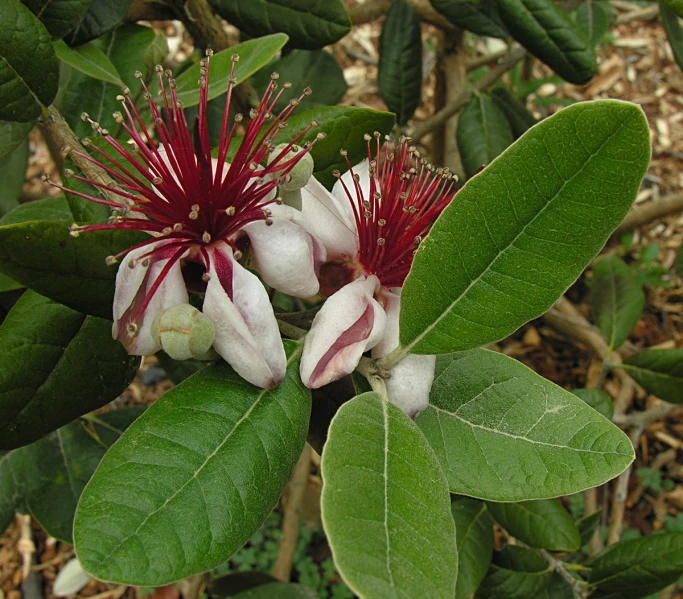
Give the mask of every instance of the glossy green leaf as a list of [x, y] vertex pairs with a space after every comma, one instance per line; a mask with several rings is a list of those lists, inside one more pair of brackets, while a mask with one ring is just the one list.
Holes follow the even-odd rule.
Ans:
[[297, 113], [322, 106], [334, 106], [342, 99], [348, 88], [341, 68], [331, 53], [323, 50], [308, 51], [304, 50], [294, 50], [279, 60], [270, 64], [253, 75], [250, 81], [260, 95], [264, 93], [267, 87], [271, 82], [270, 76], [271, 72], [277, 72], [280, 76], [279, 82], [292, 82], [292, 87], [289, 94], [284, 94], [275, 105], [273, 113], [278, 113], [287, 106], [292, 97], [298, 97], [305, 87], [311, 87], [313, 93], [303, 98], [297, 108]]
[[26, 447], [10, 451], [0, 451], [0, 533], [3, 533], [14, 519], [15, 511], [27, 512], [24, 504], [25, 482], [24, 472]]
[[414, 422], [400, 410], [374, 393], [365, 393], [347, 402], [340, 408], [332, 421], [322, 456], [321, 468], [324, 481], [321, 502], [323, 525], [338, 569], [348, 586], [362, 599], [402, 597], [407, 598], [453, 598], [457, 574], [457, 547], [447, 485], [436, 458]]
[[5, 121], [0, 121], [0, 160], [2, 160], [15, 150], [26, 138], [29, 132], [33, 129], [35, 122], [31, 121], [22, 123]]
[[25, 180], [25, 176], [29, 153], [28, 139], [25, 139], [14, 151], [0, 161], [0, 218], [14, 209], [19, 205], [19, 200]]
[[494, 88], [491, 94], [491, 97], [496, 105], [506, 117], [509, 126], [512, 131], [513, 135], [516, 139], [537, 123], [536, 119], [523, 103], [513, 96], [507, 88], [502, 86]]
[[576, 525], [579, 531], [582, 545], [589, 543], [595, 533], [602, 516], [602, 508], [577, 520]]
[[458, 575], [455, 595], [456, 599], [467, 599], [476, 591], [487, 572], [492, 557], [494, 543], [493, 522], [484, 503], [470, 498], [460, 498], [451, 503], [451, 511], [455, 524], [458, 559]]
[[92, 42], [73, 49], [66, 45], [63, 41], [60, 40], [53, 43], [58, 59], [92, 78], [111, 83], [118, 86], [123, 87], [124, 85], [115, 66], [110, 61], [104, 53]]
[[493, 561], [476, 595], [476, 599], [540, 599], [546, 591], [552, 576], [550, 568], [543, 558], [531, 551], [518, 546], [507, 545], [501, 552], [494, 552]]
[[663, 26], [675, 60], [681, 70], [683, 70], [683, 32], [678, 15], [666, 5], [665, 1], [659, 0], [660, 18]]
[[484, 166], [489, 164], [513, 142], [513, 135], [505, 115], [498, 107], [491, 97], [485, 94], [480, 94], [474, 96], [466, 106], [458, 120], [456, 134], [459, 152], [468, 178], [472, 176]]
[[487, 503], [491, 516], [514, 537], [532, 547], [553, 551], [568, 552], [578, 551], [581, 545], [579, 532], [572, 518], [559, 502], [553, 499], [537, 501], [529, 501], [513, 503]]
[[45, 220], [60, 221], [68, 225], [72, 223], [74, 219], [67, 202], [64, 196], [57, 196], [29, 202], [20, 205], [4, 216], [0, 220], [0, 226], [13, 224], [36, 220]]
[[576, 389], [572, 390], [573, 394], [580, 398], [599, 413], [611, 420], [614, 413], [614, 404], [611, 397], [603, 391], [590, 388], [592, 389]]
[[145, 234], [129, 231], [106, 230], [89, 232], [76, 238], [71, 237], [66, 223], [50, 221], [30, 221], [0, 227], [0, 272], [43, 295], [75, 310], [103, 318], [112, 319], [112, 307], [115, 288], [116, 265], [108, 266], [104, 262], [108, 256], [116, 254], [147, 238]]
[[594, 321], [608, 341], [610, 348], [617, 349], [625, 342], [637, 324], [645, 305], [645, 295], [635, 273], [618, 256], [605, 256], [596, 261], [593, 270], [593, 278], [591, 287], [592, 313]]
[[593, 46], [599, 44], [608, 29], [609, 24], [607, 15], [600, 3], [593, 0], [588, 0], [579, 5], [576, 12], [576, 24]]
[[29, 9], [17, 0], [4, 0], [0, 5], [0, 91], [0, 120], [26, 122], [35, 120], [40, 115], [44, 107], [50, 104], [56, 95], [58, 87], [58, 63], [48, 31]]
[[538, 375], [516, 360], [487, 350], [476, 350], [437, 358], [435, 377], [430, 396], [430, 406], [415, 420], [431, 444], [444, 469], [452, 492], [495, 501], [516, 501], [546, 498], [570, 494], [601, 484], [621, 473], [634, 459], [633, 449], [627, 436], [610, 422], [575, 396]]
[[639, 106], [610, 99], [572, 105], [533, 127], [457, 193], [452, 203], [445, 209], [418, 250], [402, 292], [400, 340], [406, 352], [430, 354], [464, 350], [504, 338], [524, 323], [544, 313], [577, 277], [599, 250], [633, 203], [650, 159], [649, 129], [643, 113]]
[[351, 29], [351, 21], [343, 0], [325, 0], [325, 2], [312, 2], [308, 0], [210, 0], [211, 4], [220, 15], [247, 35], [258, 36], [280, 32], [287, 34], [289, 38], [288, 48], [318, 49], [336, 42], [346, 35]]
[[71, 46], [78, 46], [100, 37], [114, 28], [122, 22], [127, 12], [132, 0], [92, 0], [88, 8], [76, 25], [64, 39]]
[[379, 46], [379, 58], [377, 80], [379, 93], [390, 111], [395, 113], [397, 124], [403, 126], [411, 119], [420, 102], [422, 86], [422, 44], [420, 18], [406, 0], [394, 0], [383, 23]]
[[[240, 58], [235, 67], [236, 84], [240, 83], [268, 64], [276, 54], [284, 46], [288, 39], [287, 35], [280, 33], [274, 34], [249, 40], [238, 45], [224, 50], [213, 55], [210, 61], [208, 96], [209, 100], [225, 93], [228, 88], [233, 55], [238, 54]], [[190, 107], [198, 104], [200, 96], [198, 82], [200, 75], [200, 65], [196, 64], [179, 75], [176, 80], [177, 86], [176, 91], [178, 99], [182, 102], [185, 107]]]
[[683, 349], [667, 349], [657, 350], [653, 349], [641, 351], [626, 359], [620, 366], [648, 392], [668, 402], [678, 404], [683, 404]]
[[581, 84], [587, 83], [595, 74], [597, 67], [596, 55], [591, 44], [557, 4], [552, 0], [498, 0], [498, 8], [501, 19], [514, 39], [570, 83]]
[[169, 52], [168, 42], [165, 32], [158, 32], [151, 43], [146, 48], [143, 58], [144, 65], [149, 72], [153, 71], [158, 63], [163, 65]]
[[683, 0], [662, 0], [663, 4], [665, 5], [679, 17], [683, 17]]
[[318, 599], [318, 595], [311, 587], [301, 584], [297, 584], [278, 582], [273, 582], [250, 589], [233, 596], [233, 599]]
[[88, 10], [92, 0], [21, 0], [41, 21], [51, 35], [53, 40], [61, 38], [73, 30], [77, 25]]
[[311, 407], [310, 392], [300, 383], [297, 345], [288, 341], [288, 370], [285, 380], [273, 390], [262, 390], [245, 382], [224, 363], [207, 367], [163, 395], [122, 436], [108, 452], [81, 497], [75, 518], [74, 533], [76, 552], [85, 570], [99, 579], [133, 585], [158, 586], [216, 567], [242, 546], [261, 525], [275, 505], [290, 476], [305, 441]]
[[589, 582], [597, 587], [597, 591], [592, 597], [601, 597], [613, 593], [624, 593], [631, 599], [646, 597], [670, 585], [683, 575], [683, 532], [671, 532], [637, 539], [618, 542], [602, 551], [587, 564], [591, 569], [589, 575]]
[[505, 39], [509, 36], [498, 14], [496, 0], [429, 0], [435, 10], [440, 13], [456, 26], [472, 32], [479, 35]]
[[140, 361], [139, 357], [129, 356], [121, 344], [111, 337], [111, 321], [82, 314], [28, 290], [19, 299], [0, 326], [0, 429], [0, 448], [6, 449], [28, 444], [57, 429], [75, 418], [107, 404], [125, 390], [136, 375]]

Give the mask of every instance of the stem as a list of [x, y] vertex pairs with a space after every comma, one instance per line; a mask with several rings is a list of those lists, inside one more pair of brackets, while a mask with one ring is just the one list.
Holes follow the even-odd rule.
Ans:
[[390, 376], [388, 372], [378, 367], [378, 363], [373, 360], [366, 358], [361, 358], [356, 370], [364, 376], [366, 377], [373, 391], [381, 395], [383, 399], [388, 401], [388, 398], [385, 381], [386, 377]]
[[409, 355], [409, 352], [400, 346], [382, 358], [378, 359], [376, 363], [379, 368], [385, 371], [389, 371], [392, 369], [405, 358]]
[[280, 188], [279, 193], [280, 197], [285, 205], [289, 206], [297, 210], [301, 211], [302, 207], [302, 197], [300, 189], [290, 191], [281, 189]]
[[291, 339], [295, 340], [299, 340], [304, 338], [307, 333], [307, 331], [291, 324], [283, 321], [278, 318], [277, 321], [279, 330], [282, 335]]
[[557, 559], [544, 549], [540, 549], [539, 552], [542, 557], [549, 563], [553, 570], [560, 574], [570, 586], [575, 599], [582, 599], [586, 596], [587, 584], [585, 581], [574, 578], [565, 566], [564, 562]]

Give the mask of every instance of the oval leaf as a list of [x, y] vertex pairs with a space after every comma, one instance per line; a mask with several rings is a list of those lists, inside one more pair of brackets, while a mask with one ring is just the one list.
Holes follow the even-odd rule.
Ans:
[[26, 448], [21, 448], [6, 452], [0, 451], [0, 531], [4, 532], [13, 520], [16, 512], [27, 513], [24, 505], [25, 481], [24, 473]]
[[92, 0], [22, 0], [23, 3], [39, 18], [51, 35], [53, 39], [60, 39], [74, 29], [88, 10]]
[[506, 87], [496, 87], [491, 94], [492, 99], [505, 116], [515, 138], [516, 139], [537, 123], [536, 119], [532, 113], [527, 109], [525, 105], [512, 95]]
[[476, 595], [476, 599], [540, 599], [546, 591], [551, 580], [551, 571], [544, 559], [537, 554], [527, 549], [517, 546], [508, 545], [501, 552], [494, 552], [493, 561]]
[[289, 478], [305, 442], [311, 406], [310, 393], [299, 381], [296, 344], [288, 343], [288, 372], [284, 381], [274, 390], [263, 390], [248, 384], [223, 363], [205, 368], [162, 396], [130, 427], [107, 453], [83, 494], [76, 513], [74, 532], [76, 552], [85, 570], [98, 579], [132, 585], [160, 586], [215, 567], [239, 549], [261, 525], [273, 508]]
[[400, 340], [405, 351], [425, 354], [446, 353], [475, 347], [504, 338], [520, 326], [545, 312], [578, 276], [603, 245], [633, 203], [650, 159], [649, 129], [643, 112], [637, 105], [611, 100], [574, 104], [533, 127], [482, 172], [468, 182], [445, 209], [418, 250], [402, 292]]
[[6, 449], [28, 444], [78, 417], [110, 402], [126, 389], [135, 376], [141, 358], [128, 355], [120, 343], [111, 338], [111, 321], [84, 315], [28, 290], [16, 303], [0, 327], [0, 447]]
[[466, 106], [458, 120], [456, 135], [460, 154], [468, 179], [478, 172], [482, 166], [490, 164], [494, 158], [501, 154], [513, 141], [513, 135], [505, 115], [498, 107], [491, 97], [485, 94], [480, 94], [474, 96]]
[[23, 122], [31, 121], [40, 116], [43, 108], [51, 103], [57, 92], [59, 80], [59, 69], [57, 60], [48, 31], [29, 9], [17, 0], [4, 0], [0, 5], [0, 93], [0, 119]]
[[488, 502], [487, 505], [493, 518], [514, 537], [533, 547], [552, 551], [569, 552], [578, 551], [581, 545], [580, 534], [572, 518], [558, 501], [550, 499], [539, 501], [530, 501], [514, 503], [498, 503]]
[[444, 16], [454, 25], [479, 35], [484, 36], [506, 39], [509, 35], [500, 19], [497, 8], [496, 0], [429, 0], [435, 10]]
[[422, 43], [419, 17], [406, 0], [394, 0], [383, 24], [379, 47], [379, 59], [377, 81], [379, 93], [390, 111], [395, 113], [397, 124], [404, 125], [411, 119], [421, 99], [422, 79]]
[[322, 520], [337, 567], [349, 587], [362, 598], [400, 597], [420, 599], [424, 597], [453, 599], [457, 570], [457, 551], [447, 486], [437, 460], [418, 428], [403, 412], [374, 393], [365, 393], [347, 402], [340, 408], [332, 421], [322, 456], [321, 468], [324, 483], [321, 500]]
[[76, 25], [64, 40], [71, 46], [79, 46], [103, 35], [115, 27], [122, 22], [133, 0], [110, 0], [104, 1], [92, 0], [89, 5], [88, 9], [83, 15]]
[[595, 74], [597, 67], [597, 60], [593, 48], [581, 32], [553, 0], [498, 0], [498, 9], [502, 20], [513, 38], [567, 81], [576, 84], [586, 84]]
[[19, 206], [19, 200], [25, 180], [25, 176], [29, 155], [29, 148], [28, 139], [25, 139], [15, 150], [3, 159], [0, 160], [0, 180], [2, 183], [0, 187], [0, 216], [3, 216]]
[[35, 220], [49, 220], [60, 221], [67, 225], [72, 223], [74, 219], [64, 195], [55, 197], [50, 197], [21, 204], [0, 219], [0, 226], [7, 225]]
[[607, 14], [600, 4], [592, 0], [588, 0], [579, 5], [576, 12], [576, 24], [593, 46], [599, 44], [606, 32], [609, 24]]
[[514, 359], [485, 349], [438, 357], [429, 406], [416, 420], [438, 457], [449, 481], [451, 492], [497, 501], [517, 501], [547, 498], [574, 493], [603, 483], [621, 473], [633, 460], [634, 452], [628, 437], [614, 425], [575, 396], [538, 375]]
[[0, 121], [0, 160], [2, 160], [14, 151], [26, 138], [29, 133], [35, 124], [34, 120], [23, 123], [4, 121]]
[[683, 0], [662, 0], [662, 3], [665, 5], [679, 17], [683, 17]]
[[599, 413], [611, 420], [614, 413], [614, 405], [611, 397], [603, 391], [591, 388], [592, 389], [576, 389], [572, 390], [573, 394], [580, 398]]
[[620, 366], [644, 388], [650, 393], [666, 401], [676, 404], [683, 404], [683, 349], [667, 349], [653, 350], [644, 350], [626, 359]]
[[115, 66], [110, 61], [107, 57], [97, 46], [92, 43], [85, 44], [73, 50], [61, 40], [53, 43], [58, 59], [68, 64], [92, 78], [108, 82], [123, 87], [124, 85]]
[[669, 43], [671, 47], [674, 58], [680, 69], [683, 70], [683, 32], [678, 15], [662, 0], [659, 1], [660, 17]]

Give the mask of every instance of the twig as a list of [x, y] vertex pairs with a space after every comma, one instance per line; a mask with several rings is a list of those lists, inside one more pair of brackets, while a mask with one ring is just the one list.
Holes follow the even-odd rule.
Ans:
[[124, 585], [120, 585], [112, 589], [89, 597], [89, 599], [118, 599], [123, 596], [129, 586]]
[[470, 59], [466, 63], [466, 68], [468, 72], [475, 70], [481, 67], [489, 65], [496, 62], [501, 59], [506, 55], [509, 50], [506, 47], [505, 49], [489, 54], [483, 56]]
[[547, 551], [541, 548], [538, 553], [548, 562], [554, 571], [561, 575], [564, 580], [568, 583], [572, 590], [573, 595], [575, 599], [584, 599], [587, 587], [585, 581], [573, 577], [569, 571], [565, 568], [565, 564], [560, 560], [557, 559]]
[[63, 563], [69, 560], [74, 554], [74, 550], [70, 550], [64, 553], [61, 553], [50, 559], [44, 562], [32, 566], [32, 571], [40, 571], [48, 568], [54, 565]]
[[659, 15], [659, 8], [657, 4], [653, 4], [655, 5], [630, 11], [617, 17], [616, 21], [616, 25], [629, 23], [636, 20], [647, 21], [654, 19]]
[[36, 548], [33, 539], [31, 524], [31, 515], [17, 515], [20, 532], [20, 537], [17, 543], [17, 549], [22, 558], [22, 580], [26, 580], [31, 571], [33, 556], [36, 552]]
[[300, 529], [301, 517], [303, 509], [303, 502], [310, 470], [311, 458], [311, 446], [306, 443], [295, 467], [291, 478], [287, 486], [287, 501], [284, 512], [281, 537], [273, 575], [276, 579], [286, 583], [290, 580], [292, 566]]
[[283, 321], [278, 318], [277, 321], [280, 333], [286, 337], [296, 340], [302, 339], [306, 335], [307, 331], [291, 324]]
[[550, 310], [543, 315], [543, 320], [553, 328], [568, 337], [573, 341], [577, 341], [589, 347], [603, 360], [608, 354], [608, 344], [598, 329], [587, 320], [583, 316], [569, 300], [562, 296], [557, 301]]
[[675, 410], [682, 407], [671, 404], [663, 404], [641, 412], [637, 412], [630, 414], [615, 414], [612, 421], [616, 424], [624, 426], [642, 426], [645, 428], [657, 422], [668, 415]]
[[677, 212], [683, 211], [683, 193], [676, 193], [667, 196], [657, 201], [635, 207], [615, 230], [615, 235], [630, 230], [659, 218], [664, 217]]

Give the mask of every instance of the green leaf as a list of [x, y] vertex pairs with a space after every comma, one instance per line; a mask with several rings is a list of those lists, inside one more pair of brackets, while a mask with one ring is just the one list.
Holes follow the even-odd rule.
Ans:
[[506, 39], [509, 35], [498, 14], [496, 0], [429, 0], [435, 10], [443, 15], [454, 25], [479, 35], [484, 36]]
[[524, 323], [543, 314], [578, 276], [600, 249], [633, 203], [650, 159], [649, 129], [643, 113], [639, 106], [610, 99], [572, 105], [533, 127], [484, 170], [465, 185], [445, 209], [418, 250], [402, 292], [400, 340], [405, 351], [425, 354], [446, 353], [475, 347], [504, 338]]
[[536, 119], [532, 113], [528, 110], [524, 104], [514, 97], [506, 87], [503, 86], [494, 88], [491, 94], [491, 97], [496, 105], [505, 116], [515, 138], [516, 139], [537, 123]]
[[8, 291], [11, 291], [23, 288], [23, 285], [16, 282], [10, 278], [0, 273], [0, 293]]
[[250, 589], [233, 596], [233, 599], [318, 599], [318, 594], [311, 588], [302, 584], [297, 584], [278, 582], [273, 582]]
[[21, 448], [7, 452], [0, 451], [0, 532], [4, 532], [13, 520], [16, 511], [27, 513], [24, 505], [25, 477], [24, 473], [26, 448]]
[[473, 176], [485, 165], [489, 164], [513, 142], [513, 135], [505, 115], [498, 107], [491, 97], [485, 94], [479, 94], [474, 96], [466, 106], [458, 120], [456, 134], [460, 155], [468, 178]]
[[576, 525], [581, 537], [581, 544], [584, 545], [590, 542], [596, 530], [602, 515], [602, 508], [577, 520]]
[[553, 499], [537, 501], [529, 501], [514, 503], [487, 503], [491, 516], [514, 537], [533, 547], [552, 551], [567, 552], [578, 551], [581, 545], [579, 532], [572, 518], [559, 502]]
[[311, 87], [313, 91], [311, 95], [303, 97], [296, 111], [303, 111], [323, 106], [333, 106], [341, 100], [348, 88], [341, 68], [330, 52], [322, 50], [309, 51], [301, 50], [294, 50], [279, 60], [268, 65], [268, 69], [262, 69], [252, 76], [251, 81], [256, 90], [262, 95], [271, 82], [270, 71], [277, 72], [280, 76], [280, 81], [292, 83], [292, 92], [288, 95], [280, 98], [271, 112], [278, 113], [288, 105], [291, 96], [298, 96], [305, 87]]
[[498, 0], [498, 10], [503, 22], [512, 36], [516, 40], [531, 53], [550, 67], [567, 81], [576, 84], [586, 84], [594, 75], [597, 68], [596, 55], [591, 45], [581, 32], [553, 0]]
[[683, 244], [681, 244], [678, 249], [678, 250], [674, 265], [674, 269], [678, 276], [683, 278]]
[[587, 564], [591, 569], [589, 575], [589, 582], [597, 587], [597, 592], [592, 597], [601, 597], [611, 593], [624, 593], [630, 599], [637, 599], [648, 596], [675, 582], [683, 573], [683, 533], [673, 532], [619, 542], [605, 549]]
[[447, 485], [435, 456], [414, 422], [400, 410], [374, 393], [365, 393], [347, 402], [340, 408], [332, 421], [322, 456], [321, 468], [324, 482], [321, 503], [323, 525], [338, 569], [348, 586], [360, 597], [366, 599], [389, 597], [453, 599], [457, 574], [457, 547]]
[[[217, 53], [212, 56], [210, 61], [208, 99], [210, 100], [226, 92], [228, 88], [233, 55], [238, 54], [240, 58], [235, 67], [236, 84], [240, 83], [268, 64], [276, 54], [284, 46], [288, 39], [287, 35], [280, 33], [269, 35], [247, 41]], [[177, 86], [176, 91], [178, 98], [186, 108], [199, 104], [199, 87], [197, 83], [200, 76], [200, 64], [195, 64], [177, 77], [176, 82]]]
[[667, 349], [657, 350], [653, 349], [641, 351], [626, 359], [620, 366], [648, 392], [666, 401], [676, 404], [683, 404], [683, 349]]
[[276, 389], [264, 390], [248, 384], [223, 363], [205, 368], [162, 396], [129, 428], [108, 452], [82, 495], [75, 518], [74, 537], [77, 554], [86, 571], [99, 579], [133, 585], [158, 586], [216, 567], [246, 542], [271, 512], [291, 474], [305, 441], [311, 407], [310, 392], [299, 382], [297, 344], [286, 342], [289, 356], [287, 377]]
[[576, 23], [578, 27], [593, 46], [599, 44], [608, 29], [609, 24], [607, 15], [601, 4], [592, 0], [588, 0], [580, 4], [576, 12]]
[[251, 37], [282, 32], [289, 37], [288, 48], [311, 49], [318, 49], [336, 42], [346, 35], [351, 30], [351, 22], [343, 0], [325, 0], [325, 2], [312, 2], [308, 0], [210, 0], [211, 5], [223, 18]]
[[74, 219], [64, 195], [63, 196], [51, 197], [25, 203], [20, 205], [4, 216], [0, 220], [0, 226], [26, 222], [36, 220], [45, 220], [60, 221], [68, 225], [72, 223]]
[[84, 315], [28, 290], [19, 299], [0, 326], [0, 362], [2, 366], [0, 380], [0, 448], [6, 449], [28, 444], [57, 429], [75, 418], [109, 403], [125, 390], [136, 375], [140, 361], [139, 357], [129, 356], [121, 344], [111, 337], [111, 321]]
[[72, 529], [77, 504], [83, 489], [95, 471], [106, 450], [145, 409], [140, 407], [115, 410], [95, 417], [101, 424], [88, 431], [82, 421], [75, 421], [61, 428], [26, 448], [25, 459], [25, 475], [27, 483], [26, 500], [30, 512], [48, 534], [66, 543], [73, 544]]
[[101, 36], [117, 26], [122, 22], [131, 4], [132, 0], [108, 0], [104, 2], [96, 0], [92, 0], [88, 9], [76, 25], [64, 40], [71, 46], [79, 46]]
[[397, 124], [404, 126], [412, 117], [421, 100], [422, 78], [422, 44], [420, 18], [406, 0], [394, 0], [383, 23], [379, 46], [379, 59], [377, 81], [379, 93], [390, 111], [396, 114]]
[[485, 504], [476, 500], [468, 498], [461, 498], [454, 501], [451, 505], [451, 511], [455, 524], [458, 559], [458, 573], [455, 595], [456, 599], [465, 599], [469, 597], [476, 591], [487, 572], [492, 557], [494, 541], [493, 522]]
[[614, 412], [614, 405], [611, 397], [603, 391], [590, 388], [592, 389], [575, 389], [570, 392], [580, 398], [595, 410], [606, 418], [610, 420], [612, 419]]
[[31, 121], [23, 123], [4, 121], [0, 121], [0, 160], [4, 159], [16, 149], [26, 138], [29, 132], [33, 129], [35, 122]]
[[664, 0], [659, 0], [660, 18], [663, 26], [675, 60], [681, 70], [683, 70], [683, 32], [678, 15], [665, 4]]
[[58, 64], [48, 31], [29, 9], [17, 0], [4, 0], [0, 5], [0, 82], [0, 119], [23, 122], [32, 121], [41, 115], [43, 108], [51, 103], [57, 93], [58, 85]]
[[618, 256], [605, 256], [596, 261], [593, 270], [593, 278], [591, 287], [592, 295], [592, 309], [593, 319], [609, 343], [610, 348], [617, 349], [625, 342], [635, 327], [641, 315], [645, 305], [645, 295], [634, 272]]
[[575, 396], [541, 377], [514, 359], [485, 349], [437, 357], [435, 377], [430, 396], [430, 406], [415, 420], [432, 446], [444, 469], [452, 492], [494, 501], [515, 501], [539, 499], [571, 494], [603, 483], [621, 473], [633, 460], [634, 452], [628, 437], [610, 422]]
[[115, 85], [123, 87], [124, 85], [115, 66], [110, 61], [104, 53], [92, 42], [73, 49], [66, 45], [63, 41], [60, 40], [53, 43], [55, 51], [59, 60], [66, 63], [92, 78], [111, 83]]
[[160, 32], [154, 37], [153, 41], [149, 44], [144, 53], [143, 60], [145, 66], [149, 72], [152, 72], [157, 64], [163, 64], [169, 52], [168, 42], [164, 32]]
[[521, 547], [508, 545], [500, 552], [494, 552], [493, 561], [476, 595], [476, 599], [539, 599], [547, 589], [551, 579], [550, 568], [543, 558], [531, 551]]
[[0, 272], [43, 295], [75, 310], [103, 318], [111, 319], [117, 267], [104, 264], [107, 256], [114, 255], [146, 239], [146, 235], [131, 231], [104, 230], [85, 233], [76, 238], [70, 236], [68, 226], [61, 222], [39, 221], [0, 226]]
[[663, 4], [669, 9], [675, 13], [679, 17], [683, 17], [683, 0], [662, 0]]
[[62, 38], [71, 31], [80, 21], [87, 11], [92, 1], [93, 0], [21, 0], [41, 21], [51, 35], [53, 40]]
[[0, 161], [0, 180], [2, 184], [0, 187], [0, 217], [8, 213], [14, 209], [19, 205], [19, 200], [25, 180], [25, 176], [29, 153], [28, 139], [25, 139], [13, 152]]

